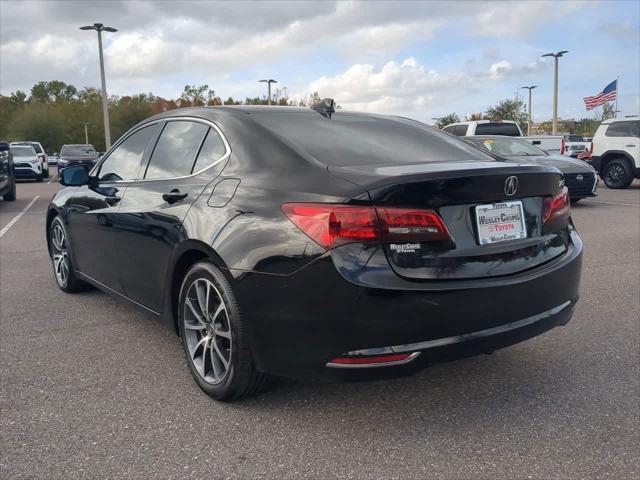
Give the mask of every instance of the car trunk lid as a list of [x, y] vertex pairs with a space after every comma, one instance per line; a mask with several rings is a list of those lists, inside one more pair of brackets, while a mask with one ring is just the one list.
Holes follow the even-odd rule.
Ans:
[[[451, 162], [381, 166], [329, 167], [332, 174], [366, 187], [369, 200], [379, 212], [385, 209], [415, 209], [419, 211], [432, 210], [441, 218], [449, 234], [450, 239], [434, 241], [383, 241], [383, 247], [390, 265], [397, 274], [405, 278], [417, 280], [436, 280], [481, 278], [512, 274], [538, 266], [562, 254], [567, 248], [569, 239], [566, 219], [548, 226], [543, 223], [543, 201], [560, 193], [563, 177], [557, 169], [539, 166], [514, 164], [507, 162], [483, 162]], [[507, 240], [499, 240], [503, 235], [497, 228], [506, 228], [505, 224], [517, 235], [503, 234]], [[509, 182], [516, 182], [515, 192], [508, 190]], [[520, 218], [512, 225], [510, 216]], [[507, 221], [499, 221], [503, 212]], [[494, 226], [492, 214], [497, 220]]]

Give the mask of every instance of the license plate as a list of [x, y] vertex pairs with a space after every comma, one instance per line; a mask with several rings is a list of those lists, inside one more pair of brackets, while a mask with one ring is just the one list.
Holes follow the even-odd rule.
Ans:
[[500, 203], [483, 205], [476, 206], [476, 220], [478, 235], [478, 240], [480, 245], [484, 245], [498, 242], [526, 238], [526, 227], [524, 219], [523, 207], [521, 201], [513, 201]]

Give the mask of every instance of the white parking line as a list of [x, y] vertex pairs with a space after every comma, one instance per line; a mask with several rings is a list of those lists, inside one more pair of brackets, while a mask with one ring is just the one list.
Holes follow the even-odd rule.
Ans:
[[48, 182], [47, 183], [47, 184], [51, 184], [53, 180], [58, 176], [56, 175], [57, 176], [50, 175], [50, 178]]
[[37, 200], [38, 200], [39, 196], [38, 194], [37, 196], [33, 198], [29, 204], [17, 215], [4, 227], [0, 230], [0, 238], [2, 238], [9, 230], [31, 207]]
[[592, 200], [588, 200], [588, 201], [584, 203], [589, 203], [608, 204], [614, 205], [631, 206], [635, 206], [640, 207], [640, 204], [628, 203], [610, 202], [606, 201]]

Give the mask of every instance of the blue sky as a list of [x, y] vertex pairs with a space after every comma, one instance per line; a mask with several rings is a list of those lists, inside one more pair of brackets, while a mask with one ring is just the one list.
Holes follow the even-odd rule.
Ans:
[[[277, 78], [292, 96], [303, 97], [314, 91], [334, 99], [345, 108], [403, 115], [429, 121], [432, 117], [454, 112], [462, 116], [485, 109], [503, 98], [512, 97], [524, 85], [539, 85], [534, 92], [533, 112], [535, 121], [546, 120], [551, 114], [553, 77], [550, 61], [539, 59], [541, 54], [562, 49], [571, 51], [560, 62], [559, 115], [563, 118], [578, 118], [594, 115], [584, 110], [582, 97], [595, 94], [619, 75], [619, 109], [624, 114], [640, 113], [640, 1], [515, 2], [412, 2], [291, 2], [77, 2], [69, 1], [19, 2], [0, 2], [0, 94], [29, 89], [36, 81], [58, 79], [81, 86], [99, 84], [95, 33], [78, 31], [79, 25], [101, 21], [120, 30], [104, 37], [109, 93], [122, 95], [148, 91], [169, 98], [177, 97], [185, 84], [209, 84], [222, 98], [263, 95], [265, 87], [256, 81], [266, 77]], [[24, 28], [24, 18], [31, 19], [30, 29]]]

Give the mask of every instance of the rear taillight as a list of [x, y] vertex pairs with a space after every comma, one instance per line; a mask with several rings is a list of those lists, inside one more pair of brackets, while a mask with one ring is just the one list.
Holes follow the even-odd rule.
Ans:
[[590, 144], [590, 146], [589, 153], [592, 154], [593, 154], [593, 140]]
[[429, 241], [450, 240], [450, 236], [440, 217], [432, 210], [422, 210], [398, 208], [382, 208], [329, 204], [294, 203], [282, 205], [282, 210], [295, 225], [316, 242], [326, 248], [332, 248], [345, 243], [368, 241]]
[[563, 187], [559, 194], [553, 197], [548, 197], [543, 200], [542, 215], [542, 223], [545, 224], [561, 219], [567, 218], [570, 214], [570, 204], [569, 195], [567, 187]]
[[561, 140], [561, 154], [564, 154], [566, 149], [566, 146], [564, 137], [562, 137]]

